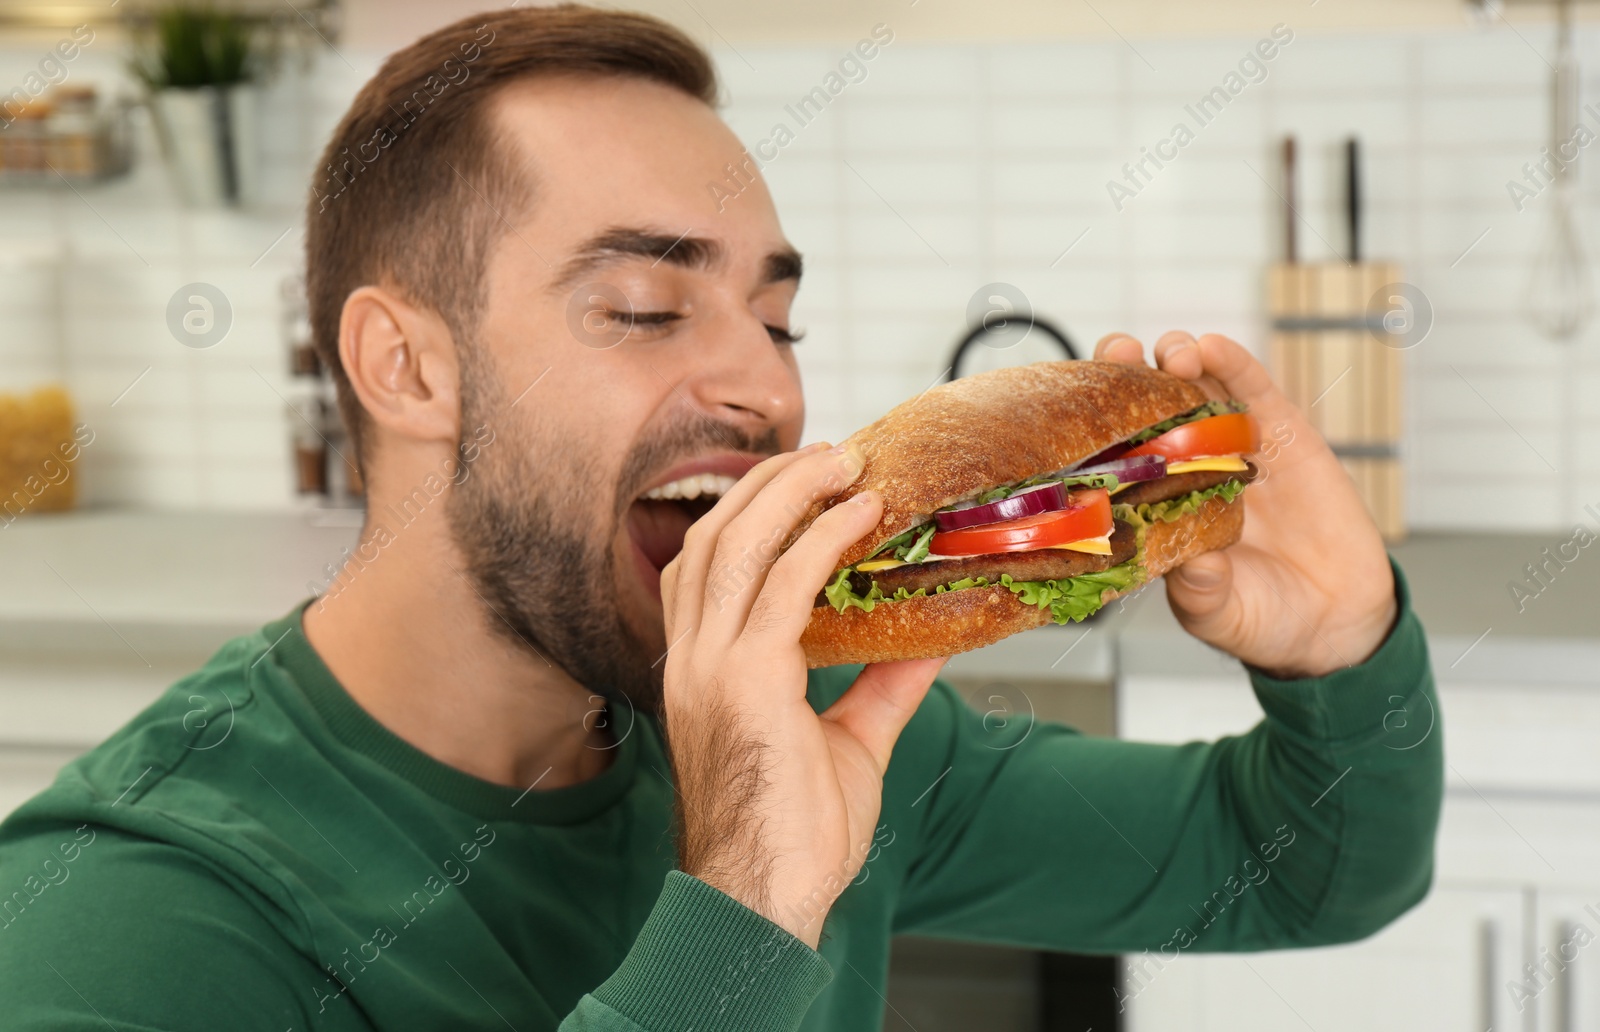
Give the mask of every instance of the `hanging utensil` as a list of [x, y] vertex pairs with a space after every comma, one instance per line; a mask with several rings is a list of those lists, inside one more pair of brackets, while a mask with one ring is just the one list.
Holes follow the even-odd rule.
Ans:
[[1558, 48], [1551, 81], [1550, 153], [1553, 157], [1554, 177], [1551, 187], [1549, 228], [1535, 265], [1527, 296], [1528, 315], [1544, 334], [1556, 340], [1570, 340], [1586, 325], [1594, 312], [1591, 276], [1577, 227], [1576, 153], [1570, 162], [1561, 147], [1569, 142], [1578, 124], [1579, 100], [1579, 77], [1573, 42], [1573, 0], [1560, 0], [1558, 7]]

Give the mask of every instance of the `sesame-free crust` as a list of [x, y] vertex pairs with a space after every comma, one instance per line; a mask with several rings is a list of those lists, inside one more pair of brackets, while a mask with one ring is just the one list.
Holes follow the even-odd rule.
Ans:
[[861, 476], [839, 494], [813, 507], [803, 526], [826, 508], [871, 489], [883, 495], [883, 513], [877, 526], [841, 556], [840, 569], [868, 557], [888, 539], [927, 520], [937, 510], [999, 486], [1070, 466], [1124, 441], [1140, 431], [1205, 404], [1207, 397], [1198, 386], [1150, 367], [1098, 361], [1056, 361], [993, 370], [939, 385], [900, 405], [846, 440], [860, 447], [865, 462]]

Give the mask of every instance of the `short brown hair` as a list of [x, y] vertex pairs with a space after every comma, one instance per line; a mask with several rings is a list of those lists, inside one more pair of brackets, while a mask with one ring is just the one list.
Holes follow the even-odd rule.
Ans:
[[558, 6], [505, 9], [471, 16], [432, 33], [391, 55], [356, 97], [328, 143], [312, 187], [307, 218], [307, 291], [314, 342], [335, 380], [340, 410], [357, 455], [361, 455], [365, 415], [339, 359], [339, 326], [344, 300], [361, 285], [384, 283], [443, 318], [461, 348], [469, 346], [482, 307], [484, 267], [489, 249], [527, 208], [533, 187], [486, 117], [487, 100], [508, 81], [549, 74], [633, 77], [665, 84], [712, 106], [719, 86], [707, 52], [677, 29], [651, 16], [566, 4]]

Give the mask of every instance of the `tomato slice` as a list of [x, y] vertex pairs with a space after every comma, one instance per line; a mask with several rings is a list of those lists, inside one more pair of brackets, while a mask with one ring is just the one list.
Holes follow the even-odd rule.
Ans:
[[1104, 536], [1113, 530], [1113, 516], [1108, 492], [1102, 489], [1075, 492], [1068, 498], [1068, 508], [1013, 520], [934, 534], [930, 543], [931, 553], [946, 556], [967, 556], [1036, 549]]
[[1175, 428], [1126, 452], [1124, 457], [1144, 455], [1162, 455], [1171, 462], [1203, 457], [1249, 454], [1258, 450], [1260, 442], [1259, 426], [1249, 413], [1228, 413], [1198, 420]]

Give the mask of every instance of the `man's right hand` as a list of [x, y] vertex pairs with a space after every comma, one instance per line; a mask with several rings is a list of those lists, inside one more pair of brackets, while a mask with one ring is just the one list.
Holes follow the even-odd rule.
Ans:
[[934, 659], [868, 665], [843, 696], [819, 716], [806, 701], [807, 663], [800, 641], [819, 588], [835, 570], [844, 550], [874, 528], [881, 514], [881, 497], [867, 491], [825, 511], [780, 555], [775, 555], [815, 502], [835, 495], [861, 475], [861, 454], [818, 445], [762, 461], [689, 530], [682, 551], [663, 571], [661, 586], [669, 648], [665, 669], [664, 716], [678, 787], [681, 822], [679, 849], [681, 869], [760, 913], [815, 948], [826, 912], [865, 861], [881, 806], [882, 779], [897, 738], [923, 699], [944, 660]]

